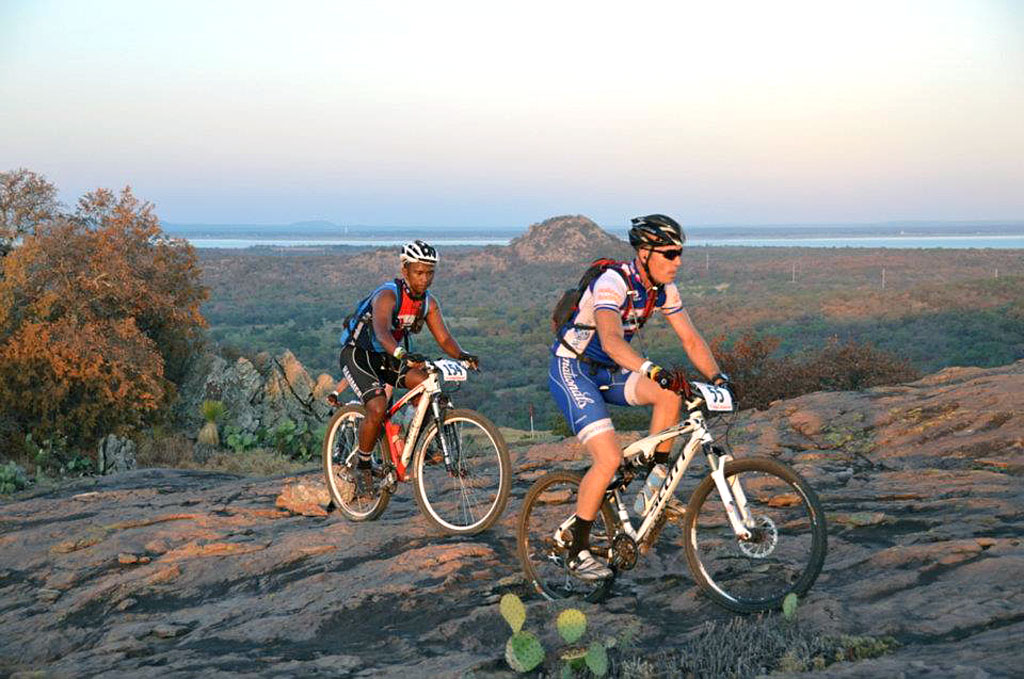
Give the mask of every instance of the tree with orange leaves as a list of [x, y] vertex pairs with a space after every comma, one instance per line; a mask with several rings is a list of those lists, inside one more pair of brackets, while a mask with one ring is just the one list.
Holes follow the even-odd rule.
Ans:
[[31, 233], [36, 225], [53, 218], [59, 213], [56, 187], [43, 176], [24, 168], [0, 173], [0, 266], [5, 255], [10, 251], [17, 240]]
[[4, 259], [4, 276], [0, 281], [0, 410], [9, 430], [34, 434], [37, 439], [59, 434], [73, 446], [91, 449], [99, 438], [111, 432], [125, 433], [154, 419], [174, 395], [173, 379], [180, 375], [205, 323], [198, 309], [208, 293], [201, 283], [195, 251], [188, 243], [165, 240], [151, 204], [140, 202], [127, 187], [118, 195], [103, 188], [82, 197], [74, 214], [64, 215], [36, 224], [33, 233]]

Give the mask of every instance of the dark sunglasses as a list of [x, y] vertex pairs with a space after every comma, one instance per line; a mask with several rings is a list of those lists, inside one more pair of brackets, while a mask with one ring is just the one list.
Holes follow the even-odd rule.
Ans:
[[671, 261], [675, 260], [680, 257], [682, 253], [682, 249], [664, 250], [652, 250], [663, 257], [667, 260]]

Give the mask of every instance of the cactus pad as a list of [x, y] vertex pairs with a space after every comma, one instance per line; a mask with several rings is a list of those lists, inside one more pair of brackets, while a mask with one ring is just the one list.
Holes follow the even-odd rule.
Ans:
[[513, 633], [517, 633], [521, 631], [526, 615], [525, 608], [520, 598], [516, 594], [507, 593], [501, 597], [499, 606], [501, 614], [512, 629]]
[[577, 609], [566, 609], [560, 613], [557, 619], [557, 626], [559, 633], [567, 643], [572, 644], [582, 637], [587, 628], [587, 622], [585, 614], [581, 611]]
[[798, 596], [794, 593], [791, 592], [784, 597], [782, 608], [783, 614], [786, 620], [792, 620], [796, 613], [798, 602]]
[[604, 676], [608, 670], [608, 659], [605, 646], [599, 642], [596, 641], [591, 643], [587, 650], [585, 658], [586, 665], [595, 676]]
[[537, 638], [531, 632], [517, 632], [510, 637], [506, 644], [505, 656], [508, 664], [514, 671], [522, 673], [528, 672], [540, 665], [544, 658], [545, 652]]

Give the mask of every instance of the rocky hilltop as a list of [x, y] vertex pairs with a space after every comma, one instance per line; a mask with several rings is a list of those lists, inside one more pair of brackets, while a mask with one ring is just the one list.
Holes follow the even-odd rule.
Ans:
[[526, 234], [511, 240], [509, 247], [516, 257], [526, 261], [537, 262], [577, 262], [584, 253], [587, 257], [596, 256], [620, 256], [628, 259], [629, 251], [628, 244], [603, 230], [593, 221], [583, 215], [553, 217], [530, 226]]
[[[512, 591], [529, 598], [528, 624], [549, 639], [556, 606], [529, 596], [515, 559], [513, 527], [520, 503], [531, 481], [550, 468], [582, 466], [582, 449], [569, 441], [513, 449], [517, 476], [507, 514], [492, 531], [472, 539], [439, 537], [420, 516], [405, 486], [379, 521], [360, 524], [323, 512], [325, 498], [316, 467], [300, 477], [256, 479], [209, 473], [148, 469], [79, 482], [48, 494], [24, 494], [0, 506], [0, 676], [106, 677], [213, 676], [233, 677], [352, 676], [509, 676], [501, 656], [508, 630], [495, 605], [501, 593]], [[859, 392], [815, 393], [737, 417], [729, 437], [736, 455], [767, 454], [791, 462], [819, 489], [830, 523], [829, 552], [822, 575], [798, 611], [800, 624], [821, 634], [890, 635], [900, 644], [877, 659], [837, 662], [813, 677], [1018, 677], [1024, 660], [1024, 544], [1024, 361], [994, 369], [948, 369], [914, 383]], [[704, 623], [737, 619], [698, 594], [685, 566], [677, 526], [670, 524], [640, 566], [620, 577], [608, 602], [584, 606], [593, 630], [607, 635], [639, 622], [638, 654], [656, 658], [667, 649], [692, 648]]]

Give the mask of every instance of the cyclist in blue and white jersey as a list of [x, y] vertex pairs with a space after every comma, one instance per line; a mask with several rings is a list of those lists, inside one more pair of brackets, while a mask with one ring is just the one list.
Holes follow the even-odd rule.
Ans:
[[[596, 580], [609, 577], [612, 573], [608, 566], [595, 559], [589, 550], [589, 533], [608, 486], [622, 460], [622, 451], [617, 442], [606, 405], [653, 405], [650, 430], [653, 434], [678, 422], [682, 397], [667, 388], [672, 384], [670, 374], [638, 353], [628, 343], [656, 309], [662, 311], [694, 366], [717, 385], [727, 382], [709, 348], [684, 309], [674, 279], [680, 265], [684, 235], [679, 223], [666, 215], [654, 214], [633, 219], [629, 239], [636, 252], [635, 259], [612, 266], [596, 277], [581, 296], [576, 314], [558, 332], [549, 369], [549, 389], [574, 433], [594, 459], [580, 486], [568, 567], [579, 579]], [[671, 444], [669, 440], [657, 451], [653, 464], [666, 462]]]

